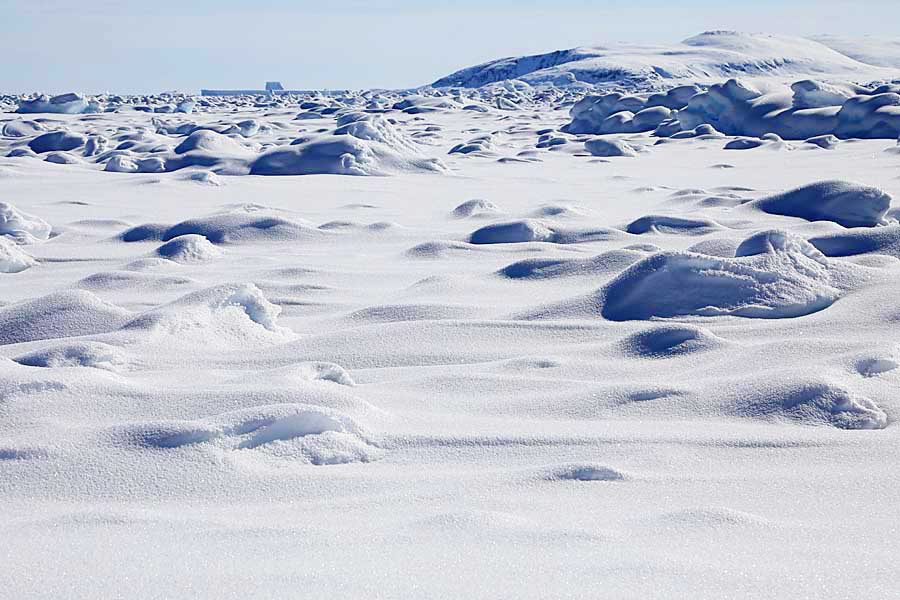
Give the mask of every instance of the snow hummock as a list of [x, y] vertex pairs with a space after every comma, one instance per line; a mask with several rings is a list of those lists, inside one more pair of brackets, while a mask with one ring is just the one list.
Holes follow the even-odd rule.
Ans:
[[885, 223], [885, 216], [891, 205], [892, 199], [890, 195], [877, 188], [843, 181], [833, 180], [818, 182], [755, 201], [751, 205], [771, 214], [799, 217], [811, 221], [832, 221], [846, 227], [871, 227]]
[[77, 93], [69, 93], [51, 97], [43, 95], [30, 99], [20, 100], [17, 112], [24, 113], [80, 114], [100, 112], [100, 104]]
[[277, 324], [277, 318], [281, 311], [280, 307], [271, 303], [257, 286], [251, 283], [239, 284], [223, 284], [191, 293], [168, 304], [146, 312], [131, 320], [125, 325], [126, 329], [151, 331], [179, 337], [210, 335], [225, 343], [254, 343], [261, 340], [268, 340], [273, 334], [284, 337], [290, 331]]
[[9, 238], [0, 236], [0, 273], [16, 273], [21, 272], [38, 264], [33, 257], [28, 254], [12, 241]]
[[635, 264], [605, 286], [601, 292], [603, 317], [613, 320], [629, 320], [692, 315], [703, 316], [717, 316], [730, 315], [757, 318], [791, 318], [816, 312], [830, 306], [839, 296], [839, 291], [832, 286], [828, 260], [806, 240], [781, 231], [773, 231], [756, 235], [743, 242], [733, 259], [729, 259], [684, 252], [666, 252], [653, 255]]
[[173, 238], [158, 248], [155, 253], [164, 258], [180, 263], [196, 263], [208, 261], [222, 256], [222, 251], [215, 246], [205, 236], [194, 234], [185, 234]]
[[21, 211], [11, 204], [4, 202], [0, 202], [0, 236], [4, 236], [17, 244], [30, 244], [47, 240], [51, 232], [51, 226], [40, 218]]
[[368, 175], [384, 175], [409, 171], [422, 171], [443, 172], [447, 169], [439, 160], [424, 157], [417, 144], [395, 129], [389, 121], [376, 115], [354, 112], [338, 117], [338, 128], [330, 135], [321, 136], [286, 147], [276, 149], [262, 155], [253, 161], [249, 173], [256, 175], [293, 175], [316, 174]]

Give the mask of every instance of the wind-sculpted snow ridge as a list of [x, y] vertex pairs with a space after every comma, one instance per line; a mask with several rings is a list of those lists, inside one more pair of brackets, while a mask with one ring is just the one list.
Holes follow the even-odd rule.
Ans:
[[[602, 134], [653, 132], [655, 136], [676, 138], [685, 137], [682, 133], [702, 127], [711, 127], [724, 135], [760, 138], [773, 135], [790, 140], [806, 140], [819, 145], [825, 142], [822, 136], [834, 136], [839, 139], [858, 138], [881, 138], [896, 139], [900, 133], [900, 85], [891, 84], [869, 87], [845, 83], [828, 83], [812, 80], [797, 81], [788, 88], [768, 85], [768, 91], [762, 91], [746, 80], [731, 79], [726, 82], [713, 84], [704, 90], [688, 86], [676, 87], [664, 94], [624, 94], [616, 92], [602, 95], [587, 95], [575, 104], [570, 111], [572, 121], [563, 127], [564, 132]], [[735, 141], [730, 143], [729, 149], [748, 149], [763, 145], [746, 139], [741, 146]]]

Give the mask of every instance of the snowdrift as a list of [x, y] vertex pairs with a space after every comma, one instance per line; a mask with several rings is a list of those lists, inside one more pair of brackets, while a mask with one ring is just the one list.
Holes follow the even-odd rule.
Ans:
[[805, 240], [782, 231], [768, 231], [754, 236], [744, 241], [731, 259], [684, 252], [664, 252], [655, 254], [630, 267], [601, 290], [602, 315], [609, 320], [641, 320], [655, 317], [700, 316], [737, 316], [755, 318], [786, 318], [802, 316], [827, 308], [839, 297], [839, 291], [832, 286], [829, 260]]

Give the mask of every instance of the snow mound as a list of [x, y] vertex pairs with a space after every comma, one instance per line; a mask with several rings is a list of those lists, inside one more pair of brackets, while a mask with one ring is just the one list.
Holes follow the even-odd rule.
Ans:
[[0, 273], [18, 273], [26, 270], [36, 265], [37, 261], [7, 238], [0, 236]]
[[847, 84], [828, 84], [807, 80], [794, 83], [791, 90], [763, 92], [747, 82], [731, 79], [726, 82], [712, 85], [705, 91], [693, 97], [685, 108], [676, 112], [674, 119], [680, 129], [687, 130], [705, 124], [711, 125], [724, 134], [757, 137], [772, 133], [786, 139], [800, 140], [832, 134], [839, 138], [883, 138], [896, 139], [900, 133], [900, 95], [893, 92], [881, 92]]
[[588, 259], [547, 259], [535, 258], [522, 260], [509, 264], [498, 271], [499, 275], [511, 279], [538, 280], [577, 276], [594, 276], [619, 272], [646, 256], [643, 252], [624, 249], [609, 251]]
[[343, 115], [338, 119], [338, 127], [332, 134], [315, 137], [310, 140], [266, 152], [253, 161], [250, 168], [250, 175], [273, 175], [277, 176], [323, 174], [358, 175], [386, 175], [404, 172], [448, 172], [447, 168], [437, 159], [423, 157], [418, 145], [408, 138], [385, 118], [370, 114], [353, 112]]
[[251, 151], [235, 139], [215, 131], [203, 129], [192, 132], [173, 150], [177, 154], [185, 154], [191, 152], [199, 152], [219, 156], [245, 156]]
[[156, 254], [166, 259], [185, 264], [206, 262], [221, 257], [223, 252], [210, 242], [206, 237], [195, 234], [186, 234], [174, 238], [156, 249]]
[[21, 99], [16, 113], [42, 113], [65, 114], [75, 114], [96, 113], [102, 111], [99, 102], [87, 98], [78, 93], [69, 93], [51, 97], [43, 95], [30, 99]]
[[286, 330], [276, 325], [276, 320], [281, 311], [280, 307], [269, 302], [258, 288], [252, 284], [245, 284], [238, 287], [214, 308], [226, 310], [233, 308], [243, 312], [253, 322], [272, 332], [283, 332]]
[[3, 136], [17, 138], [30, 137], [38, 135], [47, 130], [42, 124], [35, 121], [23, 120], [15, 120], [4, 123], [1, 132]]
[[890, 225], [883, 227], [862, 229], [858, 228], [849, 231], [810, 238], [809, 242], [827, 257], [842, 257], [873, 253], [884, 254], [900, 258], [900, 225]]
[[88, 367], [114, 371], [119, 370], [128, 363], [126, 355], [121, 348], [100, 342], [74, 342], [66, 344], [57, 345], [31, 352], [14, 358], [15, 362], [26, 366], [47, 368]]
[[146, 223], [129, 228], [116, 237], [125, 242], [158, 241], [162, 241], [171, 225], [162, 223]]
[[196, 332], [205, 339], [214, 336], [220, 339], [243, 340], [259, 339], [263, 341], [270, 339], [273, 334], [282, 337], [290, 334], [290, 330], [277, 325], [277, 318], [281, 311], [280, 307], [268, 301], [260, 289], [252, 284], [223, 284], [192, 293], [173, 302], [146, 312], [131, 320], [125, 325], [126, 329], [165, 332], [185, 338], [187, 333]]
[[[205, 217], [186, 220], [170, 227], [163, 232], [160, 239], [167, 242], [179, 237], [189, 235], [200, 235], [214, 244], [222, 244], [244, 242], [279, 241], [295, 241], [317, 237], [324, 235], [314, 228], [284, 218], [270, 211], [263, 211], [237, 209]], [[129, 230], [132, 238], [137, 238], [142, 233], [153, 234], [151, 227], [144, 231]]]
[[721, 225], [709, 219], [697, 219], [659, 215], [648, 215], [639, 218], [629, 224], [626, 229], [627, 233], [636, 234], [658, 233], [688, 235], [703, 235], [723, 229]]
[[485, 156], [491, 156], [495, 154], [495, 149], [493, 141], [495, 137], [489, 133], [477, 136], [465, 142], [460, 143], [454, 146], [449, 150], [448, 154], [476, 155]]
[[39, 154], [59, 151], [64, 152], [74, 150], [84, 145], [86, 139], [83, 135], [62, 130], [45, 133], [36, 137], [29, 142], [29, 146], [35, 153]]
[[673, 88], [664, 93], [653, 94], [647, 97], [628, 95], [617, 92], [600, 95], [587, 95], [572, 106], [570, 113], [572, 121], [561, 129], [566, 132], [578, 134], [633, 133], [652, 131], [673, 117], [673, 110], [684, 108], [690, 99], [702, 90], [695, 85], [691, 84]]
[[56, 293], [6, 306], [0, 308], [0, 344], [8, 344], [55, 338], [79, 336], [110, 332], [118, 328], [131, 318], [131, 313], [121, 308], [103, 301], [92, 293], [82, 290], [70, 290]]
[[465, 202], [457, 206], [452, 212], [453, 216], [457, 218], [485, 217], [494, 215], [498, 213], [502, 212], [499, 207], [490, 201], [479, 199], [474, 199]]
[[855, 367], [856, 371], [861, 375], [865, 377], [876, 377], [888, 372], [892, 371], [900, 367], [900, 363], [892, 358], [873, 356], [869, 356], [861, 359], [856, 362]]
[[470, 235], [469, 242], [475, 244], [520, 243], [527, 242], [552, 242], [555, 236], [555, 232], [543, 222], [536, 220], [522, 220], [488, 225], [477, 230]]
[[291, 364], [287, 366], [268, 370], [261, 373], [263, 379], [270, 383], [276, 383], [293, 384], [307, 382], [328, 382], [351, 387], [356, 384], [347, 371], [338, 364], [322, 361], [314, 361]]
[[746, 150], [758, 148], [767, 144], [764, 140], [753, 138], [739, 138], [727, 142], [724, 147], [725, 150]]
[[740, 258], [728, 259], [684, 252], [664, 252], [648, 257], [629, 268], [601, 290], [602, 314], [605, 318], [616, 321], [685, 316], [720, 316], [727, 315], [756, 318], [785, 318], [802, 316], [827, 308], [838, 298], [840, 292], [832, 286], [828, 260], [806, 241], [786, 232], [775, 231], [757, 235], [744, 242], [739, 250]]
[[865, 88], [849, 84], [826, 83], [813, 80], [805, 80], [792, 83], [791, 88], [793, 95], [792, 104], [795, 108], [802, 109], [822, 108], [841, 105], [848, 99], [866, 91]]
[[870, 399], [838, 386], [818, 381], [802, 382], [786, 382], [779, 385], [765, 385], [749, 386], [733, 400], [736, 414], [757, 419], [787, 420], [809, 425], [827, 425], [844, 429], [882, 429], [887, 426], [887, 414]]
[[628, 337], [621, 342], [621, 346], [627, 355], [646, 358], [664, 358], [689, 354], [716, 349], [725, 344], [723, 340], [702, 327], [680, 324], [663, 324], [636, 333]]
[[441, 240], [437, 241], [424, 242], [416, 245], [405, 252], [407, 256], [420, 259], [435, 259], [442, 258], [457, 252], [466, 253], [481, 250], [479, 246], [460, 241], [450, 240]]
[[184, 179], [188, 181], [207, 186], [219, 187], [223, 185], [221, 178], [214, 173], [207, 171], [196, 171], [188, 174]]
[[585, 148], [591, 155], [601, 157], [633, 157], [637, 156], [636, 150], [629, 144], [621, 140], [598, 138], [593, 138], [584, 143]]
[[264, 458], [318, 466], [373, 461], [380, 457], [382, 453], [362, 427], [350, 416], [334, 409], [304, 404], [280, 404], [255, 407], [226, 413], [204, 420], [138, 424], [125, 429], [124, 435], [130, 442], [145, 447], [172, 450], [192, 447], [198, 449], [206, 445], [230, 452], [235, 459], [252, 458], [247, 453], [253, 451], [255, 458]]
[[872, 227], [884, 223], [885, 215], [890, 208], [892, 197], [881, 189], [843, 181], [819, 181], [784, 193], [754, 201], [748, 204], [770, 214], [798, 217], [811, 221], [832, 221], [846, 227]]
[[485, 226], [477, 230], [470, 235], [468, 241], [475, 245], [535, 242], [547, 242], [561, 244], [570, 244], [593, 241], [610, 240], [622, 235], [620, 231], [602, 228], [594, 230], [588, 230], [568, 229], [552, 226], [542, 220], [532, 219], [525, 219], [516, 221], [497, 223]]

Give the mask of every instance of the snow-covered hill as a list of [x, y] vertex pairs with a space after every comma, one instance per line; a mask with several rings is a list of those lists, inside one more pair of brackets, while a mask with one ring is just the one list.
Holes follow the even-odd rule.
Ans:
[[900, 39], [896, 39], [867, 36], [860, 38], [829, 34], [809, 38], [855, 60], [870, 65], [900, 69]]
[[864, 47], [842, 38], [831, 38], [821, 41], [796, 37], [712, 30], [673, 45], [650, 45], [618, 44], [570, 49], [532, 56], [503, 58], [460, 70], [434, 82], [434, 87], [477, 87], [510, 79], [519, 79], [531, 84], [571, 84], [610, 85], [640, 89], [667, 87], [683, 82], [710, 82], [734, 77], [791, 79], [811, 78], [867, 81], [900, 77], [900, 45], [893, 51], [898, 60], [875, 61], [870, 56], [879, 56], [880, 51], [866, 52]]

